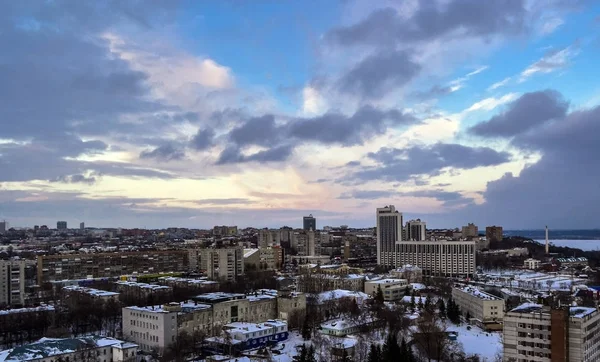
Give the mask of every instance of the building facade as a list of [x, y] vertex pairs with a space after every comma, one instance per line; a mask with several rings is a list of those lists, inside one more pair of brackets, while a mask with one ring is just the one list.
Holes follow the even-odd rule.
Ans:
[[503, 361], [512, 362], [547, 362], [560, 361], [579, 362], [596, 361], [600, 360], [600, 314], [596, 308], [574, 307], [567, 307], [559, 309], [553, 309], [538, 304], [526, 303], [506, 313], [504, 317], [503, 340]]
[[317, 229], [316, 222], [316, 218], [311, 214], [308, 216], [304, 216], [303, 219], [303, 229], [307, 231], [310, 230], [316, 231]]
[[524, 266], [526, 269], [535, 270], [539, 268], [541, 264], [541, 261], [537, 259], [531, 258], [529, 258], [524, 261]]
[[422, 241], [426, 240], [426, 222], [416, 219], [418, 220], [411, 220], [406, 223], [406, 239], [403, 240], [412, 241]]
[[462, 227], [462, 237], [466, 239], [479, 237], [478, 236], [479, 234], [477, 225], [476, 225], [472, 223], [468, 223], [468, 225]]
[[381, 289], [385, 301], [394, 301], [402, 299], [405, 293], [408, 283], [407, 279], [380, 279], [382, 280], [366, 281], [365, 286], [364, 292], [371, 296], [375, 296], [378, 292], [379, 289]]
[[0, 260], [0, 306], [24, 306], [28, 295], [29, 287], [34, 285], [35, 279], [35, 261], [29, 260]]
[[37, 261], [37, 274], [38, 284], [54, 280], [75, 279], [83, 279], [103, 277], [118, 277], [122, 275], [147, 274], [152, 274], [164, 272], [170, 272], [189, 271], [189, 256], [187, 250], [170, 250], [166, 251], [150, 251], [107, 253], [81, 254], [69, 254], [38, 256]]
[[193, 254], [192, 258], [196, 260], [198, 268], [200, 271], [205, 273], [209, 279], [234, 281], [239, 276], [244, 275], [244, 249], [240, 246], [234, 247], [212, 248], [193, 249], [189, 252]]
[[395, 247], [396, 243], [402, 241], [403, 219], [402, 213], [398, 212], [393, 205], [391, 205], [381, 208], [377, 208], [376, 213], [377, 224], [376, 228], [377, 234], [377, 264], [381, 265], [394, 266], [396, 265], [395, 254]]
[[486, 240], [489, 242], [498, 242], [502, 241], [503, 237], [503, 228], [500, 226], [489, 226], [487, 227], [486, 228]]
[[499, 327], [504, 315], [504, 310], [505, 304], [503, 299], [469, 286], [463, 287], [455, 287], [452, 291], [452, 296], [454, 300], [458, 305], [463, 315], [469, 314], [472, 321], [484, 328], [489, 328], [493, 329], [497, 326]]
[[434, 241], [404, 242], [396, 243], [396, 261], [397, 265], [415, 265], [421, 268], [424, 274], [431, 275], [462, 276], [470, 276], [475, 274], [475, 259], [476, 251], [475, 243], [471, 241]]
[[67, 222], [65, 221], [58, 221], [57, 224], [57, 230], [66, 230], [67, 228]]

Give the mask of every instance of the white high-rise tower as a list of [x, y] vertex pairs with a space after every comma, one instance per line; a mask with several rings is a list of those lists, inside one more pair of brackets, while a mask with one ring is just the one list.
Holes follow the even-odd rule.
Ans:
[[549, 247], [548, 226], [546, 226], [545, 229], [545, 252], [547, 256], [549, 253]]
[[402, 240], [403, 217], [402, 213], [398, 212], [393, 205], [390, 205], [382, 208], [377, 208], [376, 212], [377, 224], [377, 263], [380, 265], [395, 266], [395, 243]]

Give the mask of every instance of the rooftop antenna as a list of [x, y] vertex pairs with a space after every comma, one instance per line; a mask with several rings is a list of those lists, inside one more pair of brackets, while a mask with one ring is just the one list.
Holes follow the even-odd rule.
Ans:
[[545, 251], [546, 255], [549, 255], [549, 245], [548, 230], [548, 226], [546, 226], [545, 229]]

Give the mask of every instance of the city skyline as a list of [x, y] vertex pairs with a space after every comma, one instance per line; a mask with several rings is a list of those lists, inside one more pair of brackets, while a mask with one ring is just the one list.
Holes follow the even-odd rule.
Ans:
[[0, 4], [0, 43], [7, 51], [0, 65], [0, 141], [0, 218], [13, 226], [54, 225], [61, 219], [72, 225], [161, 228], [168, 227], [209, 228], [215, 225], [271, 227], [301, 225], [302, 216], [315, 215], [319, 225], [374, 227], [373, 210], [392, 204], [408, 219], [423, 219], [430, 228], [501, 225], [506, 229], [589, 229], [599, 227], [600, 197], [595, 184], [600, 175], [600, 144], [595, 140], [600, 128], [600, 89], [592, 75], [600, 59], [600, 7], [597, 2], [554, 1], [543, 5], [534, 1], [449, 1], [428, 3], [415, 1], [370, 3], [358, 1], [284, 3], [190, 2], [155, 1], [151, 7], [142, 1], [114, 2], [8, 2]]

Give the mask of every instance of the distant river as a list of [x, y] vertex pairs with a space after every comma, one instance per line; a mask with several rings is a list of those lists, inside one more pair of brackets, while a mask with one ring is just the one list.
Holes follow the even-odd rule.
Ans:
[[[579, 249], [586, 251], [595, 250], [600, 250], [600, 240], [596, 239], [597, 240], [555, 240], [549, 239], [550, 243], [556, 246], [565, 247], [569, 247]], [[539, 239], [535, 241], [545, 244], [545, 239]]]

